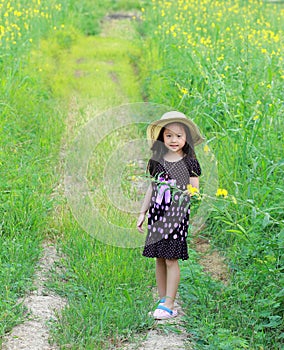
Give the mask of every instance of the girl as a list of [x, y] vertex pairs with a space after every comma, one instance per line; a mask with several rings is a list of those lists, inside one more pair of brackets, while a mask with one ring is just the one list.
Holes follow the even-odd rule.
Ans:
[[143, 232], [142, 226], [148, 210], [148, 232], [143, 253], [145, 257], [156, 258], [156, 280], [160, 302], [153, 315], [155, 319], [165, 319], [177, 316], [177, 312], [174, 308], [174, 303], [180, 279], [180, 271], [177, 259], [187, 260], [188, 256], [187, 245], [186, 241], [189, 222], [189, 197], [185, 191], [189, 183], [198, 190], [199, 186], [198, 176], [202, 173], [195, 155], [194, 146], [200, 143], [204, 140], [195, 124], [182, 113], [175, 111], [164, 113], [161, 119], [150, 124], [147, 129], [147, 136], [152, 142], [152, 157], [149, 161], [147, 168], [153, 180], [146, 193], [137, 223], [138, 231]]

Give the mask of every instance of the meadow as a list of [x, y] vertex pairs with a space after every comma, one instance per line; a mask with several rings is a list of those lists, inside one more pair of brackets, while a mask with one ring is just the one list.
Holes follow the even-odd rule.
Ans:
[[[46, 33], [47, 28], [53, 25], [52, 11], [56, 13], [59, 9], [51, 5], [46, 7], [40, 6], [40, 2], [23, 2], [13, 6], [10, 2], [0, 1], [0, 72], [1, 76], [0, 97], [1, 165], [1, 183], [0, 188], [1, 204], [0, 259], [1, 263], [0, 276], [1, 281], [0, 318], [0, 332], [1, 336], [22, 319], [24, 310], [22, 306], [17, 302], [18, 298], [31, 288], [35, 265], [40, 253], [40, 244], [46, 233], [48, 214], [52, 207], [51, 192], [56, 175], [54, 171], [63, 124], [61, 119], [54, 114], [51, 108], [50, 94], [47, 88], [34, 75], [28, 74], [26, 70], [30, 47], [38, 40], [40, 35]], [[31, 73], [34, 68], [30, 67]]]
[[[62, 190], [62, 153], [90, 116], [87, 105], [94, 100], [97, 111], [128, 102], [146, 101], [171, 106], [184, 112], [197, 123], [207, 139], [203, 152], [217, 158], [219, 187], [228, 191], [211, 201], [209, 217], [201, 235], [225, 256], [231, 277], [226, 285], [212, 279], [201, 270], [196, 252], [190, 248], [190, 262], [182, 263], [182, 282], [180, 292], [186, 314], [185, 323], [196, 349], [228, 349], [277, 350], [283, 346], [284, 279], [283, 274], [284, 229], [283, 224], [283, 97], [284, 69], [283, 61], [284, 5], [252, 0], [246, 1], [136, 1], [108, 1], [94, 6], [93, 1], [19, 1], [15, 4], [0, 0], [0, 75], [1, 190], [0, 273], [0, 338], [23, 319], [25, 310], [16, 300], [32, 288], [32, 277], [45, 239], [52, 240], [65, 255], [56, 270], [51, 273], [47, 287], [66, 297], [69, 304], [58, 321], [51, 323], [52, 338], [63, 348], [82, 349], [106, 349], [121, 345], [124, 340], [151, 327], [153, 322], [146, 314], [153, 305], [152, 288], [154, 284], [153, 263], [141, 257], [140, 249], [124, 249], [103, 244], [86, 233], [78, 224], [72, 214]], [[130, 38], [99, 38], [101, 19], [108, 11], [141, 10], [143, 20], [136, 23], [137, 36]], [[79, 83], [74, 73], [81, 57], [85, 57], [80, 70], [92, 73]], [[97, 168], [92, 161], [88, 180], [94, 184], [96, 171], [103, 170], [104, 162]], [[124, 82], [120, 91], [109, 78], [110, 69]], [[133, 225], [134, 219], [123, 215], [116, 218], [122, 226]], [[70, 120], [70, 106], [75, 100], [75, 120]], [[98, 195], [96, 204], [105, 207], [104, 198]], [[117, 67], [106, 62], [117, 62]]]
[[[1, 175], [1, 273], [0, 334], [1, 338], [26, 317], [26, 311], [18, 299], [33, 288], [33, 276], [41, 253], [43, 240], [51, 241], [61, 250], [65, 258], [51, 274], [46, 288], [51, 288], [68, 298], [68, 306], [57, 323], [51, 322], [50, 326], [53, 337], [60, 346], [78, 349], [98, 349], [118, 345], [132, 334], [151, 324], [145, 311], [153, 302], [151, 288], [153, 276], [147, 273], [151, 264], [142, 258], [139, 250], [120, 249], [101, 243], [82, 229], [77, 223], [67, 203], [63, 190], [64, 164], [63, 153], [70, 144], [81, 126], [98, 111], [131, 101], [140, 100], [139, 87], [131, 64], [130, 51], [134, 58], [137, 51], [128, 39], [118, 38], [98, 38], [91, 36], [98, 32], [101, 19], [108, 11], [135, 9], [135, 2], [106, 2], [93, 8], [92, 2], [51, 2], [43, 5], [40, 1], [27, 2], [21, 1], [16, 6], [8, 2], [1, 3]], [[115, 81], [111, 82], [110, 74], [122, 74], [122, 86], [118, 89]], [[86, 110], [91, 100], [93, 105], [91, 113]], [[80, 72], [87, 72], [85, 79], [80, 80]]]

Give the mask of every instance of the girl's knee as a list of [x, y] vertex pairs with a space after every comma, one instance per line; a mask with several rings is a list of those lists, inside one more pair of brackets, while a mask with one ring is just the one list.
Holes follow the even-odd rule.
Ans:
[[174, 266], [178, 266], [178, 260], [176, 259], [166, 259], [165, 262], [167, 267], [169, 268]]

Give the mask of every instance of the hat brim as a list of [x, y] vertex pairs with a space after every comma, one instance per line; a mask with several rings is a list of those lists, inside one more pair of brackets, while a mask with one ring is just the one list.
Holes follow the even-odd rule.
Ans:
[[174, 123], [180, 123], [185, 125], [189, 128], [192, 138], [194, 146], [195, 146], [202, 143], [205, 139], [201, 134], [198, 128], [195, 123], [191, 120], [187, 118], [168, 118], [166, 119], [162, 119], [152, 122], [147, 128], [146, 135], [147, 133], [147, 138], [150, 144], [152, 145], [157, 139], [159, 135], [162, 128], [169, 124]]

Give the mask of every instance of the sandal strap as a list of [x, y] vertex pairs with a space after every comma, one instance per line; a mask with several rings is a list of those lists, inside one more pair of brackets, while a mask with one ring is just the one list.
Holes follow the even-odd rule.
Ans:
[[173, 311], [167, 307], [163, 305], [158, 305], [157, 309], [159, 309], [163, 310], [167, 312], [171, 315], [173, 314]]

